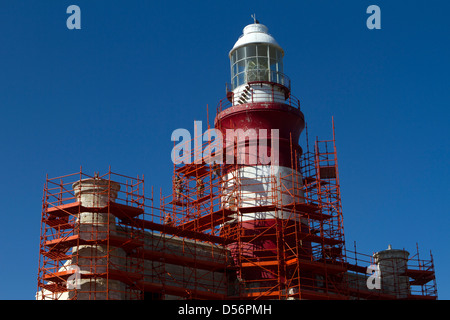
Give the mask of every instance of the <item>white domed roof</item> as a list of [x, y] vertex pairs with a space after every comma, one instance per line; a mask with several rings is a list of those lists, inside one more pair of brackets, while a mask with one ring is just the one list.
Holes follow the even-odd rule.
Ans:
[[243, 30], [243, 34], [237, 41], [230, 52], [230, 55], [236, 49], [250, 43], [266, 43], [274, 46], [280, 49], [284, 55], [283, 50], [277, 42], [274, 37], [268, 34], [268, 29], [265, 25], [258, 23], [254, 23], [246, 26]]

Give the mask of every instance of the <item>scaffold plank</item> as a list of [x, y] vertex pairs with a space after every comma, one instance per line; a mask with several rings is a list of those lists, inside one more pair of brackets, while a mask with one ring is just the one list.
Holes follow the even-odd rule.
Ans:
[[142, 272], [132, 272], [119, 270], [117, 269], [109, 268], [108, 272], [107, 273], [97, 274], [89, 274], [86, 276], [91, 277], [101, 277], [114, 280], [117, 280], [127, 284], [132, 284], [137, 282], [143, 279], [144, 276]]
[[[109, 268], [108, 272], [96, 273], [84, 272], [80, 272], [79, 276], [83, 279], [106, 278], [120, 281], [126, 283], [133, 283], [143, 278], [143, 274], [130, 272]], [[46, 274], [43, 276], [43, 280], [58, 284], [66, 281], [71, 276], [75, 274], [76, 270], [74, 269], [70, 269]]]
[[212, 199], [216, 196], [213, 194], [208, 194], [208, 195], [200, 197], [200, 198], [190, 201], [189, 204], [193, 205], [201, 203], [207, 201], [208, 199]]
[[410, 283], [412, 285], [423, 285], [435, 279], [435, 275], [434, 271], [430, 270], [409, 269], [407, 269], [405, 273], [405, 274], [413, 279]]
[[[343, 244], [344, 242], [343, 240], [321, 236], [305, 232], [301, 232], [299, 230], [296, 234], [299, 240], [310, 242], [318, 243], [332, 246], [335, 245]], [[241, 234], [243, 235], [239, 235], [240, 240], [243, 241], [248, 242], [256, 236], [253, 234]], [[266, 233], [263, 237], [269, 238], [271, 237], [275, 237], [275, 233]], [[238, 241], [238, 239], [237, 235], [233, 235], [229, 237], [233, 239], [233, 243]]]
[[49, 283], [41, 285], [42, 289], [51, 292], [56, 293], [60, 293], [68, 291], [67, 287], [61, 285], [56, 283]]
[[282, 206], [283, 209], [295, 210], [295, 212], [301, 215], [307, 216], [311, 219], [317, 220], [320, 221], [327, 220], [333, 218], [333, 216], [320, 212], [320, 208], [319, 206], [315, 204], [306, 203], [294, 202], [296, 203], [292, 203], [285, 205]]
[[59, 283], [67, 281], [68, 278], [74, 274], [75, 274], [76, 270], [74, 269], [69, 269], [71, 270], [66, 270], [50, 273], [44, 275], [43, 278], [44, 281], [47, 281], [60, 284]]
[[246, 213], [254, 213], [270, 211], [273, 211], [278, 207], [274, 204], [270, 204], [268, 205], [253, 206], [243, 207], [239, 207], [238, 211], [241, 213], [245, 214]]
[[206, 230], [211, 229], [228, 221], [232, 220], [231, 215], [237, 212], [227, 208], [223, 208], [216, 211], [205, 215], [199, 218], [187, 222], [178, 226], [179, 228], [187, 230], [205, 231]]
[[106, 213], [110, 213], [118, 218], [123, 220], [128, 219], [135, 217], [144, 213], [144, 209], [110, 201], [108, 205], [100, 207], [90, 207], [82, 206], [80, 202], [75, 202], [56, 206], [48, 208], [46, 211], [51, 217], [65, 217], [69, 215], [74, 215], [83, 212]]
[[333, 218], [333, 216], [321, 213], [320, 208], [316, 205], [305, 203], [294, 202], [296, 203], [292, 203], [283, 205], [277, 205], [273, 204], [256, 206], [239, 207], [238, 211], [243, 214], [250, 213], [267, 212], [265, 211], [271, 212], [277, 210], [287, 210], [285, 211], [291, 210], [296, 212], [297, 214], [307, 216], [312, 219], [320, 221], [329, 219]]
[[135, 239], [127, 237], [119, 236], [111, 234], [108, 239], [101, 240], [100, 243], [104, 243], [106, 244], [109, 240], [109, 245], [115, 247], [119, 247], [125, 250], [126, 251], [130, 251], [139, 247], [141, 247], [145, 244], [143, 240]]
[[80, 239], [79, 235], [70, 235], [72, 236], [68, 236], [45, 241], [44, 243], [44, 247], [47, 247], [54, 250], [61, 251], [67, 250], [68, 248], [76, 246], [78, 243], [83, 244], [84, 244], [86, 240]]
[[147, 292], [156, 292], [171, 295], [187, 298], [194, 299], [219, 300], [227, 299], [227, 295], [217, 293], [200, 290], [194, 289], [190, 289], [180, 286], [181, 287], [169, 285], [157, 283], [147, 282], [142, 282], [143, 289]]
[[[318, 274], [329, 273], [340, 273], [348, 271], [342, 264], [337, 264], [330, 261], [329, 262], [313, 261], [301, 259], [294, 258], [285, 261], [284, 264], [288, 266], [298, 265], [301, 270], [306, 271], [313, 271]], [[245, 268], [264, 267], [277, 267], [281, 264], [279, 260], [271, 260], [269, 261], [258, 261], [242, 262], [241, 266]]]
[[54, 250], [50, 249], [49, 251], [43, 250], [41, 250], [41, 254], [46, 257], [52, 260], [58, 260], [62, 261], [63, 260], [67, 260], [71, 259], [71, 255], [67, 255], [66, 252], [67, 251], [62, 251]]
[[227, 269], [226, 261], [220, 262], [217, 260], [210, 260], [202, 259], [198, 257], [188, 257], [184, 255], [169, 254], [163, 251], [158, 251], [146, 249], [142, 251], [140, 250], [136, 253], [136, 257], [142, 254], [146, 260], [159, 261], [163, 260], [166, 263], [178, 265], [185, 265], [199, 269], [214, 271]]
[[167, 224], [161, 224], [146, 220], [140, 219], [133, 219], [137, 224], [142, 226], [143, 228], [155, 231], [158, 231], [162, 233], [169, 234], [180, 237], [185, 237], [190, 239], [204, 241], [214, 243], [225, 244], [233, 242], [233, 240], [222, 237], [195, 231], [182, 229], [176, 226], [172, 226]]
[[187, 164], [185, 165], [180, 167], [175, 170], [177, 173], [192, 177], [198, 177], [203, 176], [209, 172], [209, 168], [204, 164]]
[[110, 202], [109, 205], [109, 212], [118, 218], [124, 220], [136, 217], [137, 216], [144, 214], [144, 209], [123, 204], [114, 202]]
[[102, 239], [96, 239], [88, 240], [84, 239], [78, 235], [65, 236], [67, 237], [58, 238], [50, 240], [44, 242], [44, 247], [46, 247], [56, 251], [62, 252], [66, 250], [71, 247], [74, 247], [78, 245], [106, 245], [109, 243], [110, 246], [123, 248], [125, 250], [131, 250], [143, 245], [142, 241], [130, 238], [115, 235], [111, 235]]
[[50, 227], [57, 230], [66, 230], [75, 228], [73, 223], [69, 223], [67, 219], [61, 218], [54, 218], [50, 219], [44, 219], [44, 223], [45, 223]]
[[62, 217], [75, 214], [80, 212], [81, 203], [79, 202], [74, 202], [72, 203], [57, 205], [47, 208], [46, 211], [50, 216], [61, 217]]

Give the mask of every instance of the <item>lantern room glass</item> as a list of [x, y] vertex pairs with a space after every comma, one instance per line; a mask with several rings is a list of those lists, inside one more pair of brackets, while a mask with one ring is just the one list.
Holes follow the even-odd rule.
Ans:
[[231, 55], [231, 70], [232, 88], [234, 89], [246, 83], [254, 81], [263, 81], [279, 83], [284, 85], [283, 68], [283, 54], [281, 50], [273, 46], [266, 44], [249, 44], [233, 51]]

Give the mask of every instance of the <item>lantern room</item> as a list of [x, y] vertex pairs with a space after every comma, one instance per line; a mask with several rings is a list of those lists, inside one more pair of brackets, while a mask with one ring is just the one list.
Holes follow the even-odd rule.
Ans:
[[255, 19], [255, 23], [248, 25], [243, 29], [243, 33], [237, 41], [229, 53], [231, 68], [231, 90], [236, 94], [240, 94], [243, 88], [256, 83], [260, 85], [265, 84], [266, 89], [273, 91], [273, 85], [278, 86], [277, 90], [284, 101], [287, 92], [290, 90], [290, 82], [288, 77], [283, 74], [283, 60], [284, 52], [273, 36], [268, 33], [268, 29], [265, 25], [258, 23]]
[[287, 86], [286, 78], [283, 73], [283, 60], [284, 52], [277, 42], [268, 32], [268, 28], [264, 25], [257, 23], [246, 26], [243, 30], [243, 34], [238, 40], [230, 52], [232, 87], [234, 89], [249, 82], [260, 81], [275, 82]]

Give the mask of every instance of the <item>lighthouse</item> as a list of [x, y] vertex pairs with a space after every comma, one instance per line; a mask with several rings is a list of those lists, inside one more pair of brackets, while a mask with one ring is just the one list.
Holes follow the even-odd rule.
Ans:
[[[297, 164], [302, 152], [298, 142], [305, 125], [304, 116], [300, 109], [300, 101], [292, 96], [290, 79], [284, 72], [283, 60], [284, 50], [269, 32], [267, 27], [255, 20], [252, 24], [246, 26], [229, 53], [231, 72], [231, 82], [227, 87], [227, 98], [220, 103], [215, 121], [215, 128], [220, 130], [226, 142], [225, 173], [223, 177], [222, 196], [223, 206], [235, 211], [234, 218], [223, 227], [224, 232], [234, 235], [236, 242], [228, 246], [238, 265], [268, 261], [282, 261], [280, 245], [295, 245], [296, 238], [278, 234], [281, 230], [304, 230], [308, 224], [292, 212], [295, 204], [303, 202], [302, 177]], [[254, 287], [262, 286], [261, 279], [270, 287], [270, 281], [283, 281], [283, 277], [273, 277], [270, 268], [249, 268], [240, 271], [239, 277], [246, 281], [255, 281]], [[308, 244], [304, 242], [303, 247], [307, 250]], [[283, 238], [283, 244], [280, 243], [279, 238]]]
[[[40, 237], [37, 299], [211, 299], [215, 300], [272, 299], [284, 300], [299, 299], [413, 299], [428, 300], [437, 298], [433, 260], [419, 260], [419, 252], [409, 258], [409, 251], [389, 248], [371, 255], [359, 254], [345, 249], [343, 221], [334, 127], [332, 140], [316, 140], [311, 152], [307, 133], [304, 153], [299, 144], [300, 136], [306, 125], [299, 101], [291, 93], [291, 82], [285, 72], [284, 51], [266, 27], [256, 20], [247, 26], [229, 52], [231, 75], [225, 96], [219, 103], [213, 127], [202, 133], [201, 122], [194, 121], [195, 139], [184, 129], [177, 129], [171, 136], [183, 138], [172, 150], [173, 161], [173, 187], [170, 194], [157, 197], [151, 187], [151, 197], [144, 196], [144, 176], [135, 178], [112, 172], [90, 175], [81, 171], [45, 180], [43, 196]], [[369, 276], [371, 270], [377, 272]]]

